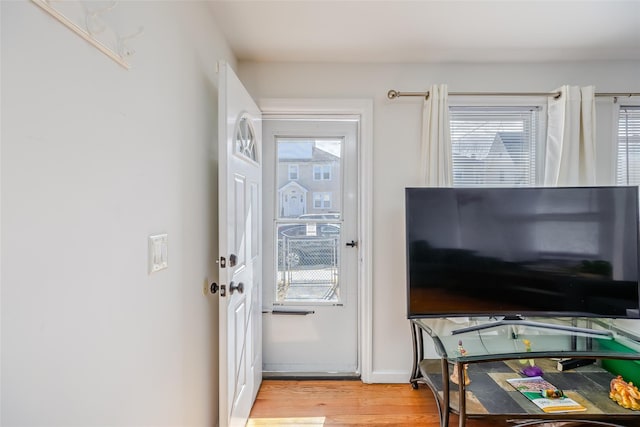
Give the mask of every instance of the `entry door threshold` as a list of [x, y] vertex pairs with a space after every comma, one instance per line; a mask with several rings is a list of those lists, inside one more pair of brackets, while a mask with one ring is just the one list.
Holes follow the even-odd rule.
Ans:
[[339, 373], [341, 372], [287, 372], [267, 371], [263, 371], [262, 378], [270, 380], [360, 380], [361, 378], [360, 374], [351, 372]]

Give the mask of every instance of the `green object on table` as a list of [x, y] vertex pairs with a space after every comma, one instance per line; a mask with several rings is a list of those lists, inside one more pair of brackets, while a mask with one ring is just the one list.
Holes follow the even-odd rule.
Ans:
[[[620, 375], [627, 382], [631, 382], [635, 385], [640, 386], [640, 361], [636, 360], [602, 359], [602, 367], [615, 375]], [[599, 345], [603, 348], [607, 348], [613, 351], [624, 353], [630, 352], [628, 348], [618, 343], [606, 340], [599, 340]]]

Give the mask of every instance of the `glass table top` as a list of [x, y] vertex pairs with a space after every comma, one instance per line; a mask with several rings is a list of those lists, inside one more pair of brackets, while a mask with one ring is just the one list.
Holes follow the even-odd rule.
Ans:
[[640, 330], [640, 320], [628, 327], [628, 319], [625, 328], [619, 328], [616, 319], [572, 318], [528, 318], [520, 320], [501, 320], [485, 318], [454, 317], [456, 318], [431, 318], [411, 319], [414, 323], [432, 337], [438, 354], [452, 362], [466, 362], [520, 358], [557, 357], [584, 357], [640, 360], [640, 338], [629, 331]]

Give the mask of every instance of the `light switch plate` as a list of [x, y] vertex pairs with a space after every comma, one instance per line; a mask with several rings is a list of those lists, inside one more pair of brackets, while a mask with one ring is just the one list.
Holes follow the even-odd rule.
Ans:
[[149, 236], [148, 242], [149, 246], [149, 274], [153, 273], [168, 267], [168, 234], [159, 234], [155, 235]]

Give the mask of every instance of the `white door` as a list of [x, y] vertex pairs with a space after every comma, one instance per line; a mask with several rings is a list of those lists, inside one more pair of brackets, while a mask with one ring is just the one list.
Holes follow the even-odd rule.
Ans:
[[[263, 168], [265, 236], [263, 302], [263, 376], [359, 376], [358, 341], [358, 237], [357, 218], [358, 206], [357, 181], [358, 173], [357, 150], [359, 119], [353, 116], [309, 117], [263, 115], [264, 164]], [[295, 199], [304, 203], [304, 213], [286, 208], [292, 197], [281, 197], [288, 188], [296, 188], [299, 194], [304, 193], [304, 199]], [[296, 165], [298, 173], [292, 176], [290, 165]]]
[[220, 62], [219, 67], [219, 247], [220, 254], [219, 267], [220, 292], [219, 301], [219, 423], [221, 427], [232, 426], [245, 426], [262, 378], [261, 337], [261, 287], [262, 267], [261, 232], [262, 223], [261, 204], [261, 162], [261, 112], [227, 63]]

